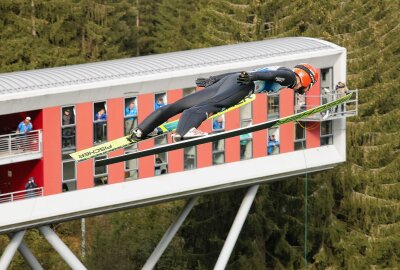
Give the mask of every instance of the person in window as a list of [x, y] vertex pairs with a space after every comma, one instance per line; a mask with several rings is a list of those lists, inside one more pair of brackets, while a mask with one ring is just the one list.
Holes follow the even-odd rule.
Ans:
[[275, 135], [271, 135], [270, 137], [269, 135], [268, 142], [268, 150], [267, 148], [268, 155], [269, 155], [273, 154], [274, 150], [279, 147], [280, 144], [278, 140], [276, 140]]
[[162, 97], [161, 97], [159, 98], [158, 98], [155, 104], [155, 110], [157, 110], [165, 106], [165, 105], [164, 101]]
[[206, 135], [208, 134], [197, 129], [203, 121], [211, 115], [224, 109], [235, 105], [249, 95], [253, 93], [274, 93], [278, 92], [283, 88], [293, 89], [296, 93], [305, 94], [319, 79], [319, 74], [315, 68], [308, 64], [300, 64], [295, 66], [293, 70], [285, 67], [266, 67], [251, 71], [233, 72], [207, 78], [198, 78], [196, 81], [197, 86], [206, 88], [201, 91], [198, 91], [183, 98], [171, 104], [166, 105], [150, 114], [132, 133], [131, 138], [135, 140], [139, 140], [149, 135], [155, 135], [161, 133], [157, 127], [175, 115], [182, 113], [176, 132], [174, 136], [174, 141], [178, 141]]
[[125, 120], [125, 134], [129, 134], [131, 130], [132, 130], [134, 126], [134, 122], [135, 118], [133, 118], [137, 116], [137, 110], [135, 102], [132, 100], [129, 104], [125, 109], [125, 116], [133, 116], [131, 117], [127, 117]]
[[224, 117], [220, 116], [218, 118], [213, 120], [213, 130], [222, 130], [224, 127], [223, 118]]
[[105, 123], [106, 125], [107, 116], [106, 112], [104, 108], [101, 108], [95, 115], [94, 122], [95, 120], [95, 137], [95, 142], [100, 142], [105, 138], [103, 138], [105, 135], [103, 131], [104, 131]]
[[63, 125], [67, 125], [74, 124], [74, 120], [71, 114], [71, 113], [70, 109], [65, 109], [62, 117], [62, 123]]

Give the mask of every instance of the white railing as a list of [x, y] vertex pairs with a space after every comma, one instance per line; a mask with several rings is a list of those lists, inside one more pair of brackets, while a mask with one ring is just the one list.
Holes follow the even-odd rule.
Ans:
[[[326, 115], [326, 112], [321, 113], [312, 115], [306, 118], [305, 120], [318, 121], [326, 120], [330, 119], [354, 116], [358, 114], [358, 89], [348, 91], [348, 93], [353, 93], [352, 98], [344, 103], [337, 106], [329, 110], [329, 115]], [[339, 94], [332, 92], [320, 95], [316, 95], [296, 96], [295, 101], [295, 114], [318, 106], [335, 100], [339, 98]], [[311, 104], [307, 104], [306, 100]]]
[[43, 187], [39, 187], [31, 189], [13, 192], [2, 194], [0, 194], [0, 203], [10, 202], [18, 200], [26, 199], [39, 196], [43, 196]]
[[42, 152], [42, 130], [34, 130], [25, 134], [14, 133], [12, 134], [0, 135], [0, 158], [4, 158], [19, 155], [25, 154], [38, 153]]

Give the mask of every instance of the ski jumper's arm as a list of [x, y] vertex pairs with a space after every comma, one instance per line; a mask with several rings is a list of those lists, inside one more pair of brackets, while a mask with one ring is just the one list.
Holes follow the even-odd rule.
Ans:
[[200, 78], [196, 79], [196, 85], [200, 87], [207, 87], [217, 82], [223, 78], [227, 76], [232, 74], [236, 74], [238, 72], [232, 72], [230, 73], [226, 73], [214, 76], [210, 76], [209, 78]]
[[268, 81], [280, 84], [283, 87], [287, 87], [291, 88], [295, 86], [296, 84], [296, 77], [295, 73], [291, 70], [285, 67], [281, 67], [275, 70], [270, 70], [262, 71], [262, 70], [249, 73], [250, 77], [250, 81]]

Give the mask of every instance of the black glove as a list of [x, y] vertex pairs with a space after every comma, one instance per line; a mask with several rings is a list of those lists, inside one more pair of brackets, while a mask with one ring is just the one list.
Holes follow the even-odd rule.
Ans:
[[248, 84], [252, 82], [253, 81], [252, 79], [252, 75], [245, 71], [242, 71], [239, 75], [237, 79], [237, 83], [240, 84]]
[[207, 79], [205, 78], [197, 78], [195, 82], [198, 87], [205, 87], [207, 83]]
[[207, 87], [213, 84], [217, 81], [212, 75], [211, 77], [207, 78], [197, 78], [195, 82], [198, 87]]

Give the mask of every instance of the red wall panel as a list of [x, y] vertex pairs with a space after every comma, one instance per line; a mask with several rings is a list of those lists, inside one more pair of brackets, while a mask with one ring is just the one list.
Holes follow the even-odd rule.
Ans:
[[[168, 172], [170, 173], [182, 171], [184, 170], [184, 150], [182, 149], [178, 149], [180, 150], [175, 150], [168, 153]], [[183, 96], [183, 90], [181, 89], [175, 89], [177, 90], [172, 90], [168, 91], [168, 103], [172, 103], [182, 98]], [[170, 121], [173, 120], [178, 119], [180, 115], [178, 115], [170, 119]], [[172, 140], [171, 136], [168, 136], [168, 142], [172, 144]]]
[[[294, 123], [286, 123], [280, 127], [280, 153], [282, 153], [294, 151]], [[283, 89], [280, 93], [280, 118], [294, 114], [294, 91], [291, 89]]]
[[[138, 95], [138, 122], [141, 123], [154, 109], [154, 96], [155, 95], [151, 94]], [[150, 177], [154, 176], [154, 155], [143, 157], [144, 158], [139, 158], [139, 177], [141, 178]], [[138, 144], [138, 150], [142, 150], [154, 147], [154, 140], [147, 140]]]
[[61, 107], [43, 108], [43, 178], [44, 194], [47, 195], [53, 194], [60, 193], [62, 189], [62, 185], [61, 150]]
[[[267, 121], [267, 99], [265, 94], [257, 94], [257, 97], [255, 101], [253, 101], [253, 124], [257, 124], [262, 123]], [[261, 130], [253, 133], [253, 156], [254, 158], [266, 156], [267, 150], [267, 130]]]
[[[236, 137], [225, 139], [225, 161], [226, 163], [230, 162], [239, 161], [240, 159], [240, 138], [241, 137], [237, 136]], [[230, 130], [235, 129], [240, 127], [240, 109], [236, 109], [225, 114], [225, 128], [226, 130]]]
[[[108, 118], [107, 127], [108, 141], [113, 140], [124, 136], [124, 98], [117, 98], [115, 99], [111, 99], [107, 101], [107, 116]], [[125, 181], [124, 180], [124, 162], [120, 162], [108, 166], [108, 176], [109, 174], [108, 183], [111, 184]], [[124, 154], [124, 149], [120, 149], [110, 153], [108, 156], [112, 157]]]
[[[77, 150], [80, 150], [94, 146], [93, 145], [93, 104], [90, 102], [86, 103], [81, 103], [76, 105], [76, 135], [77, 133], [76, 142]], [[94, 186], [93, 169], [94, 169], [93, 160], [92, 159], [85, 161], [77, 163], [77, 188], [80, 189], [89, 188]]]

